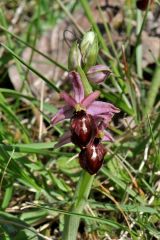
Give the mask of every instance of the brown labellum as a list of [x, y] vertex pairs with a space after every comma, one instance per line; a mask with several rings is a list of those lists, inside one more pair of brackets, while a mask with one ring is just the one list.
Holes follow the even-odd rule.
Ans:
[[74, 115], [71, 120], [71, 126], [70, 124], [71, 134], [72, 134], [71, 139], [73, 143], [81, 148], [85, 147], [90, 143], [92, 142], [95, 137], [96, 133], [97, 132], [95, 123], [93, 118], [89, 113], [88, 115], [85, 111], [81, 110], [82, 111], [75, 112]]
[[98, 171], [101, 167], [102, 166], [104, 157], [106, 153], [106, 150], [102, 143], [98, 143], [98, 144], [93, 143], [89, 145], [86, 148], [82, 149], [79, 155], [79, 162], [82, 168], [84, 169], [92, 175], [93, 174], [97, 173]]

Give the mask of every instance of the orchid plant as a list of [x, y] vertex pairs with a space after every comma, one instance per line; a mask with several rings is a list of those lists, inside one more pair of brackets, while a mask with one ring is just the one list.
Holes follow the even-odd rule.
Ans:
[[[60, 147], [67, 143], [71, 142], [80, 148], [79, 159], [80, 166], [85, 171], [81, 179], [81, 185], [77, 187], [79, 192], [86, 181], [85, 173], [90, 175], [86, 175], [89, 181], [92, 175], [96, 174], [102, 165], [106, 150], [103, 144], [103, 141], [113, 141], [113, 138], [106, 129], [114, 114], [119, 112], [119, 109], [114, 106], [113, 104], [96, 100], [100, 95], [100, 91], [86, 91], [85, 84], [89, 85], [88, 80], [92, 83], [101, 83], [110, 75], [111, 71], [105, 65], [94, 65], [96, 62], [98, 51], [98, 43], [97, 38], [94, 32], [91, 31], [85, 34], [79, 47], [78, 42], [74, 42], [70, 50], [69, 57], [69, 69], [68, 78], [72, 85], [72, 96], [65, 92], [60, 93], [61, 98], [67, 103], [52, 117], [51, 122], [54, 125], [66, 119], [70, 119], [70, 127], [63, 136], [60, 137], [59, 141], [54, 147]], [[79, 223], [79, 219], [78, 217], [74, 223], [75, 216], [71, 216], [66, 219], [64, 230], [63, 239], [76, 239], [76, 235]], [[84, 203], [82, 205], [83, 199], [80, 203], [73, 203], [73, 207], [72, 210], [78, 212], [82, 212]], [[82, 198], [88, 195], [90, 191], [83, 189], [85, 194], [80, 197]], [[74, 227], [69, 224], [70, 223], [74, 224]], [[82, 79], [84, 75], [86, 77]], [[85, 192], [89, 192], [86, 195]]]

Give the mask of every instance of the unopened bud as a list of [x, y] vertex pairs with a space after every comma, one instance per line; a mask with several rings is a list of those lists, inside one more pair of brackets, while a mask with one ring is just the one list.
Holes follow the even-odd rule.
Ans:
[[86, 33], [83, 38], [80, 46], [82, 57], [83, 66], [85, 71], [87, 71], [91, 66], [95, 65], [97, 58], [99, 48], [98, 47], [98, 42], [97, 35], [92, 31], [90, 31]]
[[98, 83], [98, 84], [103, 82], [110, 76], [111, 72], [109, 68], [107, 66], [103, 65], [98, 65], [90, 67], [88, 71], [87, 70], [87, 74], [88, 80], [94, 83]]
[[69, 52], [68, 63], [68, 67], [69, 71], [76, 70], [76, 69], [79, 65], [80, 68], [81, 64], [81, 54], [78, 43], [75, 41], [72, 45]]

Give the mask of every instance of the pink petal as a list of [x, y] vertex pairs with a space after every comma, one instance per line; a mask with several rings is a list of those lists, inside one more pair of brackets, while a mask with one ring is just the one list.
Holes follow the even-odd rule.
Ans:
[[77, 103], [74, 98], [69, 95], [65, 92], [61, 92], [63, 93], [60, 93], [61, 98], [63, 98], [69, 106], [73, 107], [74, 108]]
[[104, 132], [104, 136], [102, 140], [103, 141], [109, 141], [113, 142], [114, 140], [114, 139], [109, 132], [105, 131]]
[[69, 131], [65, 133], [63, 133], [65, 134], [61, 136], [57, 144], [55, 144], [54, 148], [58, 148], [66, 144], [71, 142], [71, 132]]
[[88, 107], [87, 112], [88, 113], [92, 115], [106, 114], [117, 113], [120, 111], [120, 110], [113, 105], [113, 104], [100, 101], [95, 101]]
[[108, 127], [108, 125], [112, 118], [114, 114], [112, 113], [107, 113], [105, 114], [99, 114], [94, 116], [94, 118], [96, 122], [99, 126], [98, 128], [100, 128], [102, 130], [107, 127]]
[[81, 81], [80, 76], [77, 72], [73, 71], [71, 72], [69, 72], [68, 76], [71, 81], [73, 86], [73, 90], [74, 98], [78, 104], [79, 103], [80, 103], [84, 97], [84, 89]]
[[88, 108], [89, 106], [95, 102], [95, 99], [99, 97], [100, 93], [99, 91], [94, 91], [96, 92], [93, 92], [83, 99], [81, 103], [84, 107]]
[[71, 118], [73, 114], [73, 108], [69, 106], [66, 106], [62, 108], [52, 117], [51, 122], [51, 124], [55, 125], [57, 123], [65, 119]]
[[89, 81], [94, 82], [92, 83], [97, 83], [98, 84], [104, 82], [104, 81], [106, 78], [106, 74], [105, 74], [102, 72], [98, 73], [94, 73], [94, 75], [90, 75], [90, 76], [87, 75], [89, 79]]

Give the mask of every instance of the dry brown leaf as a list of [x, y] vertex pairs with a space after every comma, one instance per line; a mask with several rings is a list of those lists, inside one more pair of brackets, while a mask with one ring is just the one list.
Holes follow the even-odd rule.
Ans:
[[155, 60], [159, 60], [158, 59], [160, 55], [160, 38], [156, 37], [148, 36], [147, 32], [143, 32], [142, 37], [143, 54], [143, 67], [145, 67], [150, 64], [155, 63]]

